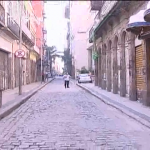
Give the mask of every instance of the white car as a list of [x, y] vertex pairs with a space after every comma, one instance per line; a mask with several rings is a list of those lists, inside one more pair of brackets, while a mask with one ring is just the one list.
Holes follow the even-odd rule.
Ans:
[[80, 74], [78, 77], [78, 83], [86, 83], [87, 82], [92, 83], [92, 79], [90, 75], [88, 74]]

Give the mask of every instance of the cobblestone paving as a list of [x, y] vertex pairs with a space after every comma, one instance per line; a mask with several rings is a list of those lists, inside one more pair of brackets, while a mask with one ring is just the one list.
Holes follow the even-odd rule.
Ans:
[[98, 99], [87, 93], [73, 84], [71, 85], [70, 89], [65, 89], [63, 86], [63, 80], [57, 79], [51, 83], [44, 88], [24, 104], [7, 117], [0, 121], [0, 150], [68, 150], [126, 150], [150, 150], [150, 130], [137, 122], [126, 116], [117, 110], [105, 104]]

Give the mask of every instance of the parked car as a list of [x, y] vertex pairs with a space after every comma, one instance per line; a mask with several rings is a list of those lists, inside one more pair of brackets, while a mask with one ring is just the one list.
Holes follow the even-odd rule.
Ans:
[[88, 83], [86, 82], [91, 83], [92, 83], [92, 79], [90, 75], [88, 74], [79, 74], [78, 77], [77, 81], [78, 79], [78, 83]]

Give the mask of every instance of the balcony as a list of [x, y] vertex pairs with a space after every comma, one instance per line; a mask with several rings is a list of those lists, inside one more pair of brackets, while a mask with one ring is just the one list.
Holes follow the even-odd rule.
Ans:
[[46, 13], [44, 11], [42, 14], [44, 18], [46, 14]]
[[43, 28], [42, 30], [43, 34], [47, 34], [47, 30]]
[[22, 23], [22, 30], [26, 36], [30, 39], [31, 39], [31, 33], [27, 27], [25, 23]]
[[93, 41], [94, 31], [98, 24], [99, 24], [100, 20], [100, 13], [98, 12], [94, 19], [94, 23], [92, 27], [89, 32], [89, 42], [92, 43]]
[[69, 40], [70, 34], [70, 32], [68, 32], [66, 38], [66, 40]]
[[109, 13], [114, 7], [118, 2], [119, 4], [119, 1], [105, 1], [103, 4], [103, 6], [101, 10], [100, 19], [103, 20]]
[[46, 16], [43, 16], [43, 19], [46, 19]]
[[[101, 11], [99, 11], [99, 14], [98, 12], [94, 20], [95, 21], [93, 26], [92, 27], [89, 32], [89, 42], [92, 43], [93, 41], [94, 31], [97, 32], [97, 30], [101, 29], [99, 27], [106, 16], [108, 16], [109, 12], [120, 2], [118, 1], [105, 1], [101, 6]], [[99, 1], [91, 1], [91, 3], [94, 2], [92, 3], [97, 2], [101, 2]]]
[[5, 11], [2, 5], [0, 3], [0, 27], [4, 27], [5, 23]]
[[34, 46], [34, 51], [38, 53], [39, 55], [40, 53], [40, 51], [38, 47], [36, 46]]
[[18, 39], [19, 37], [19, 25], [11, 18], [9, 14], [7, 14], [7, 26]]
[[94, 30], [95, 29], [93, 25], [89, 32], [89, 43], [92, 43], [93, 42]]
[[35, 39], [34, 35], [32, 35], [31, 31], [30, 31], [24, 22], [22, 24], [22, 39], [24, 43], [30, 47], [33, 47], [35, 44]]
[[91, 10], [96, 11], [100, 11], [104, 3], [104, 1], [91, 1]]
[[31, 40], [34, 45], [35, 45], [35, 37], [32, 33], [31, 35]]
[[69, 6], [66, 6], [65, 11], [65, 17], [66, 19], [70, 19], [70, 10]]

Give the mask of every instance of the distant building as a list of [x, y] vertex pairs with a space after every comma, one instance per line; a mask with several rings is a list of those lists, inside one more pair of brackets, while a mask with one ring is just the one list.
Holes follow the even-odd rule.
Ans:
[[[46, 36], [47, 32], [44, 25], [45, 14], [46, 16], [44, 9], [44, 4], [47, 2], [41, 1], [32, 1], [32, 4], [35, 16], [36, 16], [38, 25], [36, 27], [36, 45], [34, 46], [38, 47], [40, 55], [40, 59], [42, 54], [42, 60], [44, 60], [44, 56], [45, 52], [44, 53], [44, 48], [46, 44]], [[38, 75], [40, 80], [41, 68], [40, 70], [41, 62], [39, 58], [38, 61]], [[43, 71], [46, 71], [44, 66], [44, 61], [43, 64]]]
[[92, 62], [93, 64], [92, 57], [92, 48], [90, 43], [89, 45], [89, 31], [94, 22], [94, 18], [96, 13], [91, 13], [90, 1], [71, 1], [70, 18], [71, 26], [71, 50], [73, 57], [73, 61], [72, 63], [74, 67], [75, 73], [75, 77], [78, 73], [77, 70], [79, 70], [83, 67], [85, 67], [87, 69], [92, 70]]

